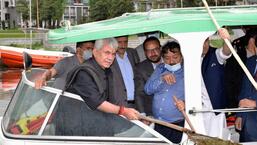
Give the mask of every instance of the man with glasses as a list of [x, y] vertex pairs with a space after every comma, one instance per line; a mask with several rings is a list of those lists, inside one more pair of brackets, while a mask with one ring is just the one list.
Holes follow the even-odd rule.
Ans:
[[136, 92], [135, 97], [136, 109], [140, 111], [139, 112], [143, 114], [143, 115], [152, 116], [152, 96], [147, 95], [144, 91], [144, 86], [146, 83], [146, 82], [153, 72], [157, 65], [161, 63], [162, 59], [161, 58], [161, 48], [160, 41], [155, 37], [148, 37], [143, 43], [144, 55], [145, 53], [146, 58], [145, 60], [141, 62], [136, 66], [135, 73], [135, 86]]

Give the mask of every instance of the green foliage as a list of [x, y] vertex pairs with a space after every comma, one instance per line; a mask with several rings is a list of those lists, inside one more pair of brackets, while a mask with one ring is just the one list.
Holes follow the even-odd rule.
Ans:
[[142, 12], [146, 11], [146, 5], [142, 4], [140, 4], [138, 10], [140, 12]]
[[[38, 9], [39, 15], [39, 20], [40, 22], [44, 20], [50, 22], [52, 21], [50, 20], [59, 20], [59, 22], [62, 18], [66, 4], [67, 1], [65, 0], [31, 0], [32, 15], [32, 19], [35, 20], [37, 19], [37, 3], [38, 1], [39, 11]], [[18, 13], [22, 13], [23, 19], [24, 21], [29, 19], [29, 1], [25, 0], [21, 0], [17, 1], [17, 11]]]
[[125, 13], [129, 12], [133, 12], [134, 10], [134, 5], [132, 1], [130, 0], [111, 0], [112, 2], [109, 9], [109, 17], [107, 18], [111, 18], [115, 17], [120, 16]]
[[[16, 29], [12, 29], [14, 30], [0, 30], [0, 38], [22, 38], [29, 37], [29, 33], [26, 34], [20, 30]], [[35, 37], [35, 35], [36, 34], [32, 33], [32, 37]]]
[[89, 12], [90, 21], [95, 21], [104, 20], [108, 18], [108, 8], [110, 5], [110, 0], [90, 0], [89, 4], [90, 8], [90, 14]]
[[22, 14], [23, 19], [25, 20], [29, 19], [29, 1], [25, 0], [19, 0], [18, 2], [17, 0], [16, 8], [17, 12], [21, 14]]
[[[58, 49], [52, 48], [45, 48], [42, 43], [39, 43], [37, 42], [32, 44], [32, 49], [35, 50], [39, 50], [40, 49], [54, 51], [60, 51]], [[8, 46], [23, 48], [29, 48], [30, 47], [29, 44], [11, 44]]]
[[95, 21], [104, 20], [106, 19], [115, 17], [120, 16], [125, 13], [128, 12], [133, 12], [134, 10], [134, 6], [132, 1], [130, 0], [91, 0], [89, 1], [90, 11], [90, 16], [89, 14], [90, 21]]
[[32, 44], [32, 49], [34, 49], [35, 50], [44, 48], [43, 44], [38, 42]]
[[[40, 21], [47, 20], [49, 23], [49, 25], [52, 20], [54, 21], [56, 20], [60, 21], [64, 12], [64, 11], [66, 4], [66, 0], [38, 0], [39, 2], [39, 13]], [[35, 14], [36, 14], [35, 10], [34, 13]], [[34, 6], [36, 6], [35, 3]]]
[[[204, 6], [202, 2], [202, 0], [182, 0], [183, 4], [183, 7], [195, 7]], [[217, 0], [217, 5], [219, 6], [234, 5], [235, 5], [235, 2], [237, 1], [233, 0]], [[216, 6], [216, 1], [214, 0], [206, 0], [209, 6]], [[181, 7], [181, 0], [177, 0], [176, 5], [178, 6], [176, 7]]]
[[3, 33], [24, 33], [20, 30], [16, 29], [12, 29], [10, 30], [0, 30], [0, 34]]

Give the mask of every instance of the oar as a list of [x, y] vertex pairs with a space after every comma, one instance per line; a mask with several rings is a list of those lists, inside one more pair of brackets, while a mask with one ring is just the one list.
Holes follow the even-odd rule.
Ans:
[[197, 132], [193, 132], [193, 131], [186, 128], [184, 128], [180, 126], [163, 121], [156, 119], [148, 117], [141, 115], [139, 117], [140, 119], [148, 121], [154, 123], [162, 125], [185, 133], [188, 135], [189, 139], [191, 139], [194, 143], [199, 144], [217, 145], [222, 144], [235, 145], [239, 145], [238, 143], [234, 143], [230, 141], [226, 141], [218, 138], [216, 137], [212, 137], [196, 133]]
[[[194, 133], [195, 131], [195, 130], [187, 114], [186, 114], [185, 110], [180, 110], [178, 111], [182, 111], [181, 112], [183, 115], [189, 126]], [[178, 100], [176, 96], [173, 96], [173, 99], [175, 103], [178, 103]]]
[[148, 117], [141, 115], [139, 117], [140, 119], [148, 121], [154, 123], [168, 127], [182, 132], [188, 133], [192, 133], [194, 132], [186, 128], [184, 128], [180, 126], [170, 123], [156, 119]]
[[[232, 46], [229, 40], [228, 39], [224, 39], [224, 40], [226, 44], [229, 48], [235, 58], [243, 70], [250, 81], [257, 91], [257, 84], [252, 76], [242, 61]], [[209, 7], [207, 2], [205, 1], [207, 0], [202, 0], [203, 4], [204, 3], [206, 10], [207, 8], [208, 13], [217, 29], [217, 30], [221, 28], [220, 27], [213, 15]]]

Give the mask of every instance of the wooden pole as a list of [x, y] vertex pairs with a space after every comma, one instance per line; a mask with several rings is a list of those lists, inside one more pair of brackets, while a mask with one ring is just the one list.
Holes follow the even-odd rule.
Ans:
[[[252, 76], [242, 61], [236, 52], [228, 39], [224, 39], [224, 40], [226, 44], [229, 48], [235, 58], [245, 73], [249, 80], [255, 88], [257, 91], [257, 84]], [[208, 13], [211, 18], [217, 29], [217, 30], [221, 28], [220, 27], [213, 15], [209, 7], [207, 2], [205, 1], [207, 0], [202, 0], [204, 4], [206, 9], [207, 9]]]
[[37, 8], [37, 28], [39, 28], [39, 2], [38, 1], [40, 0], [36, 0]]
[[192, 133], [194, 132], [186, 128], [184, 128], [180, 126], [170, 123], [156, 119], [148, 117], [141, 115], [139, 117], [140, 119], [148, 121], [154, 123], [162, 125], [176, 130], [187, 133]]
[[29, 7], [30, 5], [29, 10], [29, 24], [30, 38], [30, 49], [32, 49], [32, 16], [31, 12], [32, 14], [31, 10], [32, 12], [31, 7], [31, 0], [29, 2]]
[[[178, 110], [181, 111], [181, 112], [183, 115], [189, 126], [193, 132], [196, 132], [188, 116], [185, 111], [186, 110]], [[173, 99], [175, 103], [178, 103], [178, 100], [176, 96], [173, 96]]]

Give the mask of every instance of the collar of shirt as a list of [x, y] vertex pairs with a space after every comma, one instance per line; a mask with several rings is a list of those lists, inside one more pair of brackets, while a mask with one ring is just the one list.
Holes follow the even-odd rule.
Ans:
[[110, 69], [103, 69], [97, 62], [94, 58], [92, 58], [88, 60], [92, 62], [92, 63], [95, 67], [98, 72], [105, 75], [105, 72]]
[[126, 50], [122, 59], [118, 54], [117, 52], [116, 54], [116, 58], [120, 60], [123, 60], [127, 58], [128, 56], [127, 57], [127, 53]]
[[151, 62], [154, 69], [156, 69], [156, 68], [159, 64], [163, 63], [163, 60], [162, 57], [159, 63], [153, 63]]
[[126, 90], [127, 94], [127, 100], [134, 100], [134, 89], [135, 91], [134, 86], [134, 76], [133, 69], [128, 57], [127, 53], [125, 52], [123, 60], [122, 58], [120, 58], [116, 53], [117, 59], [116, 57], [121, 73], [124, 83], [125, 86], [127, 91]]

